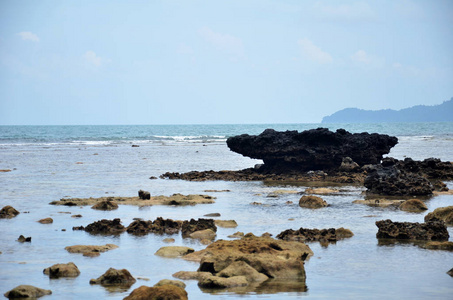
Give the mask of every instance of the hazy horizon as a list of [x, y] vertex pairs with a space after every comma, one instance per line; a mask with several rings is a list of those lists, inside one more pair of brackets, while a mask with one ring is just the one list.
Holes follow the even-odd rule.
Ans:
[[87, 2], [75, 1], [39, 1], [26, 0], [0, 2], [0, 125], [138, 125], [287, 124], [320, 123], [323, 117], [349, 107], [370, 110], [392, 109], [398, 110], [418, 105], [438, 105], [453, 98], [453, 2], [447, 0], [433, 1], [404, 0], [392, 1], [295, 1], [252, 0], [246, 1], [180, 1], [102, 0]]

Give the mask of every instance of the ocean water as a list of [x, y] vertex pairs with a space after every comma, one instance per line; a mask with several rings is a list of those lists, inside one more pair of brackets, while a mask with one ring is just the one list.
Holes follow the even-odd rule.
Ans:
[[[417, 214], [352, 204], [354, 200], [363, 199], [363, 186], [341, 185], [342, 193], [323, 197], [331, 206], [321, 210], [309, 210], [298, 207], [299, 194], [284, 194], [275, 198], [266, 195], [280, 189], [304, 191], [308, 186], [282, 183], [209, 181], [205, 182], [189, 182], [177, 180], [149, 179], [167, 172], [185, 172], [193, 170], [235, 170], [251, 167], [260, 161], [247, 158], [229, 150], [225, 142], [228, 137], [243, 133], [258, 134], [268, 127], [278, 130], [302, 130], [323, 127], [333, 130], [344, 128], [351, 132], [374, 132], [398, 136], [399, 142], [388, 155], [400, 159], [408, 157], [419, 160], [431, 157], [453, 162], [453, 123], [382, 123], [378, 124], [303, 124], [112, 126], [0, 126], [0, 168], [11, 172], [0, 172], [0, 207], [11, 205], [22, 213], [15, 218], [0, 221], [0, 292], [4, 293], [20, 284], [29, 284], [52, 290], [53, 294], [42, 299], [122, 299], [134, 289], [142, 285], [152, 286], [162, 279], [172, 279], [172, 274], [178, 271], [196, 271], [198, 264], [180, 259], [166, 259], [153, 255], [159, 248], [168, 245], [162, 241], [166, 236], [150, 234], [143, 237], [137, 237], [124, 233], [119, 236], [93, 236], [81, 231], [72, 231], [73, 226], [87, 225], [101, 219], [121, 218], [123, 225], [128, 226], [136, 217], [151, 221], [159, 217], [185, 220], [201, 218], [208, 213], [218, 212], [224, 220], [235, 219], [239, 227], [231, 229], [218, 228], [217, 239], [223, 239], [237, 231], [259, 235], [266, 232], [276, 235], [285, 229], [346, 227], [352, 230], [355, 236], [324, 248], [318, 243], [308, 243], [315, 254], [305, 264], [307, 290], [282, 291], [277, 289], [240, 294], [229, 291], [210, 292], [201, 290], [195, 281], [186, 281], [189, 299], [293, 299], [297, 298], [320, 299], [450, 299], [453, 292], [453, 279], [445, 273], [453, 267], [453, 252], [425, 250], [411, 244], [398, 243], [389, 245], [380, 244], [376, 237], [375, 221], [385, 219], [397, 221], [423, 222], [426, 213]], [[66, 197], [136, 196], [138, 189], [149, 190], [152, 195], [191, 194], [209, 194], [216, 197], [216, 203], [189, 207], [154, 206], [150, 207], [121, 206], [118, 210], [107, 212], [93, 210], [88, 207], [69, 207], [53, 206], [48, 203]], [[100, 276], [110, 267], [128, 269], [134, 277], [140, 278], [129, 290], [111, 290], [98, 285], [90, 285], [89, 280]], [[66, 252], [65, 247], [78, 244], [102, 245], [107, 243], [114, 243], [120, 247], [93, 259]], [[57, 263], [64, 263], [73, 261], [81, 271], [80, 276], [72, 279], [49, 279], [41, 270]], [[444, 206], [453, 205], [453, 196], [436, 196], [426, 200], [428, 211]], [[194, 240], [182, 239], [180, 235], [174, 235], [176, 242], [172, 245], [184, 245], [200, 250], [206, 247]], [[32, 242], [22, 244], [16, 241], [19, 235], [32, 236]], [[52, 217], [55, 223], [46, 225], [35, 222], [45, 217]], [[230, 190], [230, 192], [203, 192], [206, 190]], [[74, 214], [83, 214], [81, 219], [71, 218]], [[262, 202], [261, 206], [249, 205], [253, 202]], [[453, 182], [447, 182], [448, 187], [453, 188]]]

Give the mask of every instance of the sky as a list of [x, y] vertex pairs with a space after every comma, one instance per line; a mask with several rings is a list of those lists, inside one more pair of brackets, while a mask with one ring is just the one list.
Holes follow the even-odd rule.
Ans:
[[453, 1], [449, 0], [310, 1], [288, 0], [191, 0], [142, 0], [52, 0], [0, 0], [0, 125], [205, 124], [272, 123], [319, 123], [323, 117], [345, 108], [354, 107], [371, 110], [406, 108], [415, 105], [437, 105], [453, 98]]

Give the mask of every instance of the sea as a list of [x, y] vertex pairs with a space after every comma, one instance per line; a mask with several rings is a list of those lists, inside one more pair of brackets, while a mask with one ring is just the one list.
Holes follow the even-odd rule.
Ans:
[[[138, 237], [126, 233], [116, 236], [100, 236], [72, 230], [74, 226], [85, 226], [97, 220], [119, 218], [125, 227], [135, 219], [154, 220], [158, 217], [185, 220], [202, 218], [209, 213], [221, 213], [220, 220], [236, 220], [237, 228], [218, 228], [217, 239], [227, 239], [237, 231], [259, 235], [267, 232], [275, 236], [286, 229], [313, 228], [348, 228], [354, 233], [353, 237], [333, 244], [307, 243], [315, 254], [305, 263], [306, 289], [278, 287], [251, 291], [201, 290], [193, 279], [184, 282], [190, 299], [453, 299], [453, 278], [446, 273], [453, 268], [453, 252], [437, 250], [426, 250], [413, 243], [384, 243], [376, 238], [376, 221], [390, 219], [394, 221], [423, 222], [425, 215], [436, 208], [453, 205], [453, 195], [438, 195], [424, 200], [428, 208], [426, 213], [410, 213], [391, 208], [376, 208], [351, 202], [365, 198], [363, 186], [327, 183], [249, 182], [211, 181], [201, 182], [161, 179], [160, 175], [167, 172], [238, 170], [251, 167], [262, 162], [230, 151], [226, 144], [226, 138], [241, 134], [258, 134], [269, 127], [279, 131], [294, 130], [300, 131], [322, 127], [332, 130], [343, 128], [353, 133], [368, 132], [397, 136], [399, 141], [387, 156], [402, 159], [408, 157], [417, 160], [433, 157], [453, 162], [453, 123], [305, 124], [170, 125], [74, 126], [0, 126], [0, 208], [9, 204], [21, 212], [16, 218], [0, 220], [0, 290], [2, 294], [19, 285], [26, 284], [51, 290], [52, 294], [41, 299], [122, 299], [139, 286], [152, 286], [162, 279], [173, 279], [172, 274], [181, 271], [196, 271], [199, 264], [178, 258], [164, 258], [154, 255], [159, 248], [170, 245], [163, 242], [166, 237], [175, 238], [174, 246], [188, 246], [197, 251], [207, 247], [196, 240], [184, 239], [179, 235], [166, 236], [151, 234]], [[123, 205], [112, 211], [100, 211], [85, 207], [52, 206], [49, 202], [70, 197], [136, 196], [139, 189], [149, 191], [151, 195], [206, 194], [216, 197], [215, 203], [192, 206], [154, 206], [142, 207]], [[313, 186], [325, 186], [339, 189], [341, 193], [321, 196], [331, 205], [327, 208], [312, 210], [298, 207], [300, 193]], [[111, 267], [128, 270], [138, 281], [129, 288], [115, 288], [89, 284], [90, 279], [99, 277]], [[55, 264], [74, 262], [82, 273], [76, 278], [49, 279], [42, 270]], [[64, 247], [74, 245], [104, 245], [109, 242], [120, 247], [93, 258], [67, 252]], [[21, 235], [32, 238], [31, 242], [21, 243], [16, 240]], [[41, 224], [36, 221], [49, 217], [53, 219], [53, 224]], [[453, 241], [453, 229], [449, 227], [450, 241]], [[453, 182], [445, 182], [452, 190]], [[83, 218], [72, 218], [79, 213]]]

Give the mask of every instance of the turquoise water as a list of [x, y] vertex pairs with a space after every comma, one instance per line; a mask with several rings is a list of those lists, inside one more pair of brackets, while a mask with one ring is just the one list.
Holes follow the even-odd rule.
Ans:
[[[225, 141], [227, 137], [241, 133], [258, 134], [268, 127], [278, 130], [302, 130], [326, 126], [322, 124], [266, 124], [258, 125], [72, 126], [0, 126], [0, 169], [12, 170], [0, 174], [0, 207], [11, 204], [22, 213], [12, 220], [0, 220], [0, 292], [4, 293], [19, 284], [29, 284], [52, 290], [53, 294], [42, 299], [122, 299], [141, 284], [151, 286], [161, 279], [172, 279], [172, 274], [180, 270], [195, 271], [198, 265], [181, 259], [164, 259], [154, 255], [158, 248], [169, 245], [162, 242], [166, 236], [151, 235], [136, 237], [124, 233], [117, 237], [92, 236], [84, 232], [70, 230], [74, 226], [86, 225], [96, 220], [120, 218], [126, 227], [136, 217], [153, 220], [158, 217], [186, 220], [215, 212], [222, 213], [220, 219], [235, 219], [239, 227], [232, 229], [219, 228], [217, 238], [225, 239], [236, 231], [251, 232], [257, 235], [267, 232], [276, 235], [285, 229], [345, 227], [354, 231], [354, 237], [325, 248], [316, 243], [309, 244], [315, 254], [306, 264], [308, 291], [240, 295], [226, 291], [214, 294], [202, 292], [194, 281], [186, 281], [189, 299], [290, 299], [302, 297], [312, 299], [450, 299], [453, 292], [453, 279], [445, 273], [453, 267], [453, 256], [451, 252], [425, 250], [410, 244], [380, 245], [375, 237], [377, 230], [374, 221], [388, 218], [397, 221], [423, 222], [424, 215], [351, 204], [354, 200], [363, 199], [363, 188], [358, 186], [343, 186], [341, 194], [322, 197], [332, 206], [321, 210], [306, 210], [297, 206], [299, 194], [285, 194], [275, 198], [266, 197], [269, 193], [281, 189], [304, 191], [308, 186], [283, 184], [269, 185], [262, 182], [184, 182], [149, 178], [167, 172], [184, 172], [194, 170], [235, 170], [250, 167], [259, 162], [229, 151]], [[352, 132], [375, 132], [396, 135], [400, 140], [389, 155], [398, 158], [411, 157], [417, 159], [432, 157], [453, 161], [453, 123], [389, 123], [385, 124], [328, 124], [330, 129], [344, 128]], [[96, 211], [86, 207], [55, 207], [47, 203], [65, 197], [99, 197], [107, 195], [134, 196], [139, 189], [149, 190], [153, 195], [202, 193], [206, 190], [231, 190], [224, 193], [211, 193], [217, 198], [214, 204], [189, 207], [148, 207], [122, 206], [117, 210], [108, 212]], [[128, 269], [134, 277], [143, 277], [127, 291], [111, 291], [99, 286], [89, 286], [89, 280], [103, 274], [110, 267]], [[63, 247], [79, 244], [100, 244], [115, 243], [120, 247], [93, 259], [67, 253]], [[64, 263], [74, 261], [82, 273], [78, 278], [51, 280], [41, 270], [57, 263]], [[425, 200], [429, 210], [453, 204], [453, 196], [438, 196]], [[195, 241], [173, 236], [176, 240], [175, 245], [185, 245], [198, 250], [206, 247]], [[32, 237], [32, 243], [22, 244], [15, 241], [20, 234]], [[52, 216], [54, 224], [42, 225], [35, 221]], [[81, 219], [70, 218], [75, 214], [83, 214]], [[262, 206], [250, 205], [251, 202], [262, 202]], [[134, 143], [141, 147], [130, 147]]]

